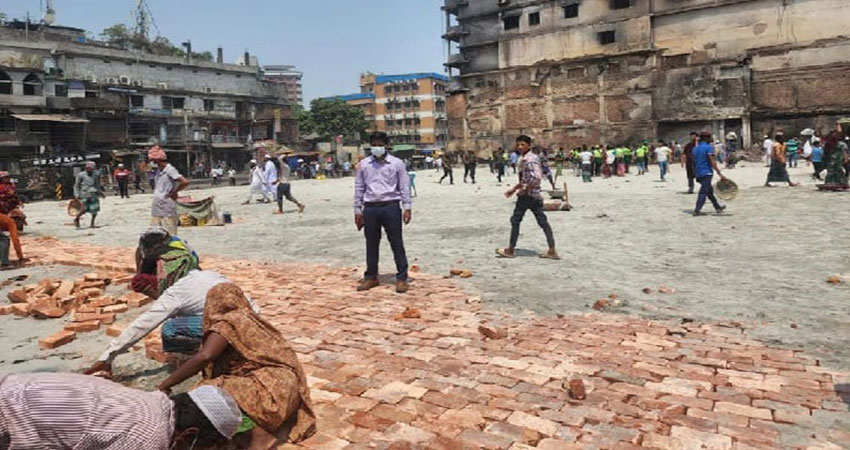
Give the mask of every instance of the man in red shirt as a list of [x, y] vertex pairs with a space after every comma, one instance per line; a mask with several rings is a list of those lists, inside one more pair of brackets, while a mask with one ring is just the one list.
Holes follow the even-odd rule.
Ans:
[[129, 183], [130, 171], [125, 168], [123, 164], [119, 163], [114, 173], [114, 177], [117, 183], [119, 191], [121, 198], [129, 198], [128, 185]]

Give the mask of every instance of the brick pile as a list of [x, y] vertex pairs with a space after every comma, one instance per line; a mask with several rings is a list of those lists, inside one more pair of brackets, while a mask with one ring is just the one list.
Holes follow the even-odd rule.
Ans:
[[[353, 291], [360, 273], [354, 269], [270, 263], [205, 257], [202, 265], [231, 277], [261, 305], [264, 315], [291, 341], [307, 373], [319, 422], [319, 434], [300, 445], [280, 448], [343, 449], [581, 449], [776, 449], [783, 448], [841, 449], [850, 443], [850, 375], [821, 366], [818, 360], [798, 350], [771, 347], [749, 338], [737, 323], [694, 323], [676, 325], [605, 313], [544, 317], [492, 311], [458, 288], [452, 280], [418, 273], [409, 294], [398, 296], [388, 285], [363, 293]], [[71, 263], [109, 270], [133, 269], [126, 250], [88, 247], [45, 239], [24, 244], [39, 263]]]
[[39, 346], [44, 349], [54, 349], [73, 341], [78, 333], [97, 331], [104, 325], [113, 324], [120, 314], [125, 313], [132, 307], [140, 307], [150, 302], [150, 298], [142, 294], [129, 292], [118, 299], [105, 294], [105, 288], [113, 282], [124, 283], [129, 281], [130, 275], [123, 273], [104, 274], [100, 273], [89, 273], [77, 280], [64, 280], [44, 279], [36, 284], [25, 285], [20, 289], [12, 290], [8, 295], [10, 304], [0, 306], [0, 315], [14, 314], [23, 317], [30, 317], [41, 320], [63, 318], [70, 314], [69, 320], [62, 330], [39, 340]]

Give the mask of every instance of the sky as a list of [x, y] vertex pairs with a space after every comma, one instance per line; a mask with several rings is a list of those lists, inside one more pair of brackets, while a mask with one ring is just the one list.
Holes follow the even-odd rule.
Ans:
[[[413, 72], [443, 72], [444, 52], [441, 36], [443, 29], [442, 0], [146, 0], [158, 28], [152, 27], [152, 35], [158, 32], [177, 44], [191, 38], [194, 52], [210, 50], [213, 54], [218, 46], [224, 47], [225, 62], [233, 62], [246, 50], [259, 58], [260, 64], [295, 64], [304, 74], [303, 83], [305, 107], [313, 98], [359, 92], [359, 73], [366, 71], [389, 74]], [[131, 24], [136, 0], [53, 0], [57, 18], [56, 24], [86, 29], [96, 35], [105, 28], [117, 23]], [[24, 18], [28, 11], [32, 19], [41, 19], [40, 0], [1, 0], [0, 9], [9, 19]]]

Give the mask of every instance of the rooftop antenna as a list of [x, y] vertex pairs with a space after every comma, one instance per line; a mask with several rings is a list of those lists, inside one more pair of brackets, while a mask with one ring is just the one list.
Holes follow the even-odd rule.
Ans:
[[136, 22], [134, 31], [136, 35], [146, 39], [148, 38], [150, 25], [152, 19], [149, 12], [149, 8], [147, 6], [145, 0], [136, 0], [136, 8], [134, 12], [135, 23]]
[[45, 0], [45, 8], [41, 22], [44, 24], [49, 26], [54, 24], [56, 19], [55, 15], [55, 11], [53, 7], [53, 0]]

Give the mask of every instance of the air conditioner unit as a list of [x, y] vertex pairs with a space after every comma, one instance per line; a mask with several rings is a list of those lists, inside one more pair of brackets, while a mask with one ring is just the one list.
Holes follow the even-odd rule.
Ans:
[[131, 79], [127, 76], [119, 76], [119, 83], [122, 85], [130, 85], [131, 81]]
[[86, 77], [86, 81], [97, 84], [98, 83], [98, 79], [97, 76], [93, 75], [90, 75]]
[[162, 82], [158, 82], [157, 84], [157, 88], [159, 89], [168, 90], [169, 88], [169, 87], [168, 83]]
[[107, 85], [108, 84], [118, 84], [118, 80], [116, 78], [112, 77], [108, 78], [106, 80]]
[[143, 83], [142, 84], [141, 80], [133, 80], [132, 83], [133, 86], [138, 87], [142, 87]]

